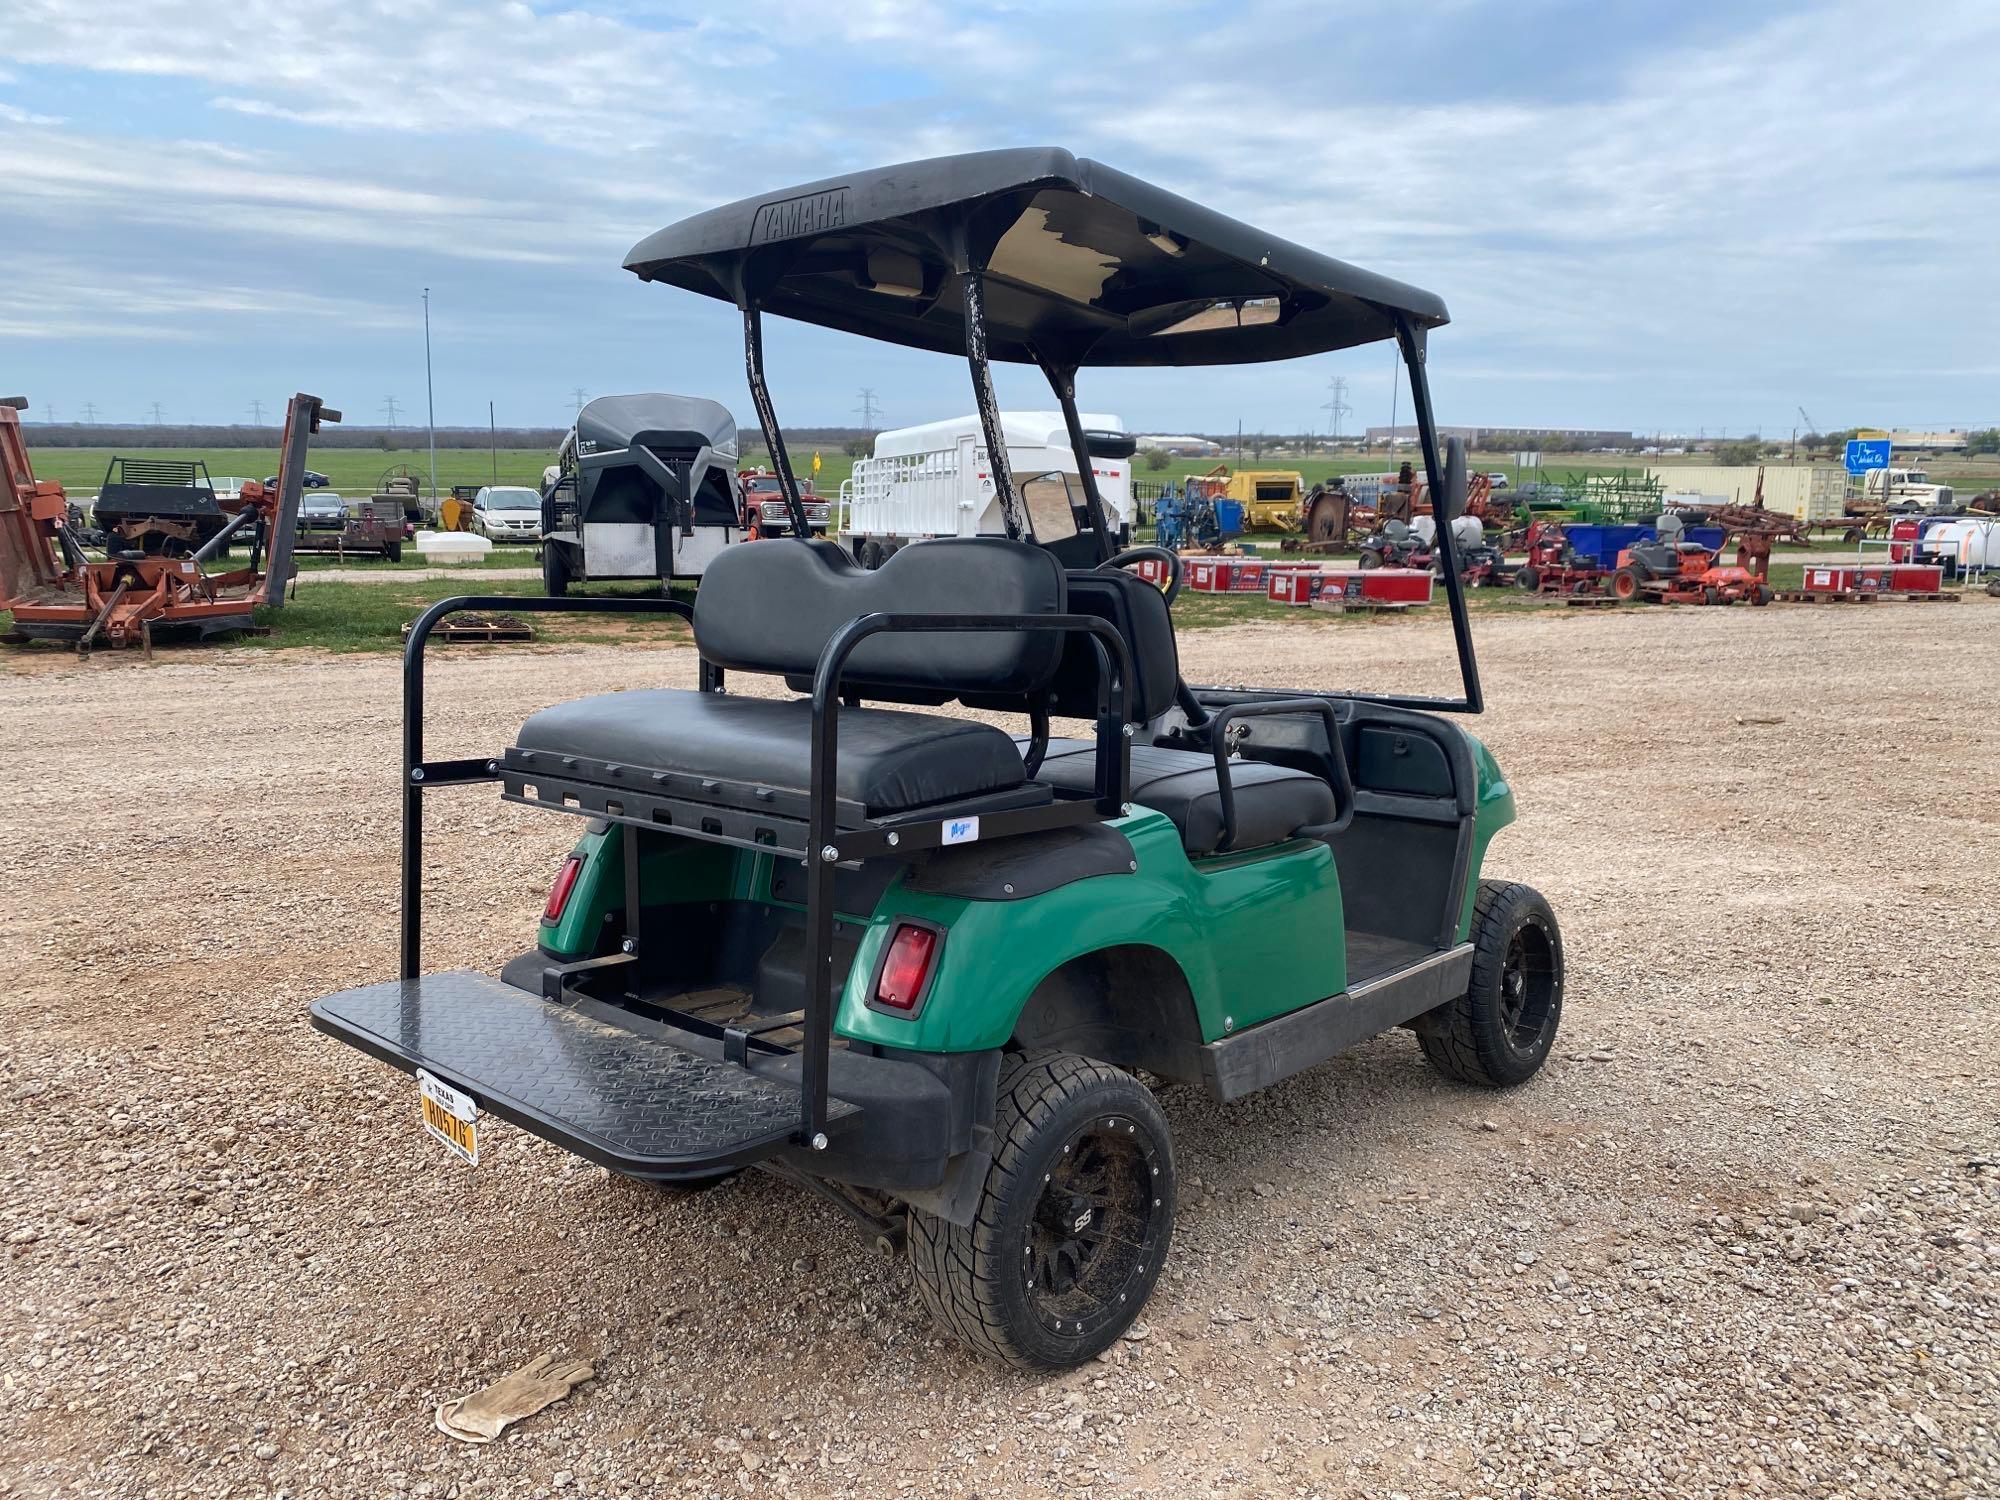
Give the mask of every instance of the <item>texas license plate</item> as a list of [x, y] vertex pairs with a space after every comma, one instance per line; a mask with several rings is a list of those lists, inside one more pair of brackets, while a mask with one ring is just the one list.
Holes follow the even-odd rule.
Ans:
[[468, 1164], [476, 1166], [478, 1161], [477, 1107], [472, 1097], [420, 1069], [416, 1075], [419, 1083], [422, 1124], [425, 1130]]

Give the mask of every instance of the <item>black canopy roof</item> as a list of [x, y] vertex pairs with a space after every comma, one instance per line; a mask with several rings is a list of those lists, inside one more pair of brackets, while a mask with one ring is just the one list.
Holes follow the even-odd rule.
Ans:
[[1443, 302], [1432, 294], [1297, 246], [1113, 169], [1053, 147], [980, 152], [852, 173], [714, 208], [661, 230], [635, 245], [624, 265], [641, 277], [865, 336], [943, 352], [964, 353], [963, 300], [957, 271], [983, 267], [990, 358], [1131, 367], [1245, 363], [1309, 355], [1394, 337], [1393, 313], [1423, 330], [1449, 321]]

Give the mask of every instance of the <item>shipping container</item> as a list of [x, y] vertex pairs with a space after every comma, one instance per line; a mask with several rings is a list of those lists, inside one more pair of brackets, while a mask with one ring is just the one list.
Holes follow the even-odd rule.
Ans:
[[[1847, 474], [1841, 465], [1762, 465], [1764, 504], [1768, 510], [1807, 520], [1832, 520], [1845, 515]], [[1687, 503], [1717, 503], [1749, 506], [1756, 500], [1760, 466], [1703, 466], [1650, 467], [1647, 474], [1661, 483], [1671, 499], [1682, 499]]]

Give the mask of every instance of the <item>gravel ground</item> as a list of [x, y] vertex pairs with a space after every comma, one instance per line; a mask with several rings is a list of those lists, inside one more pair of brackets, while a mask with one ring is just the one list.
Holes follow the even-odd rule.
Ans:
[[[666, 1495], [773, 1491], [817, 1495], [1990, 1495], [2000, 1483], [1994, 1312], [2000, 1289], [1993, 875], [2000, 866], [2000, 730], [1984, 703], [2000, 601], [1952, 605], [1508, 614], [1480, 627], [1491, 707], [1480, 727], [1518, 788], [1523, 821], [1496, 845], [1490, 869], [1540, 885], [1564, 921], [1572, 973], [1565, 1032], [1541, 1077], [1506, 1096], [1446, 1086], [1398, 1032], [1232, 1108], [1168, 1090], [1187, 1188], [1176, 1249], [1140, 1336], [1075, 1375], [1039, 1380], [975, 1364], [932, 1332], [903, 1265], [882, 1259], [827, 1208], [754, 1173], [697, 1198], [666, 1199], [491, 1123], [481, 1168], [464, 1170], [420, 1134], [408, 1081], [307, 1030], [311, 997], [394, 969], [397, 676], [391, 661], [224, 651], [0, 666], [0, 733], [10, 748], [0, 869], [0, 1160], [0, 1490], [19, 1495]], [[495, 965], [523, 938], [571, 825], [468, 790], [432, 823], [430, 965]], [[583, 690], [692, 681], [687, 651], [616, 648], [469, 653], [434, 671], [433, 755], [496, 747], [530, 709]], [[1183, 642], [1190, 678], [1334, 686], [1420, 677], [1415, 623], [1312, 619], [1205, 631]], [[593, 1360], [598, 1379], [484, 1450], [434, 1432], [430, 1408], [549, 1350]]]

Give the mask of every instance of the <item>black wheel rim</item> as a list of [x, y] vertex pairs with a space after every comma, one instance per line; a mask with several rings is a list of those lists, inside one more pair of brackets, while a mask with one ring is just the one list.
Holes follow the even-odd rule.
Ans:
[[1539, 925], [1527, 923], [1518, 928], [1510, 939], [1500, 974], [1500, 1002], [1502, 1029], [1509, 1043], [1519, 1051], [1530, 1052], [1538, 1046], [1554, 1011], [1557, 992], [1553, 947], [1548, 935]]
[[1159, 1264], [1166, 1215], [1159, 1189], [1161, 1163], [1158, 1148], [1128, 1116], [1107, 1116], [1082, 1124], [1065, 1142], [1048, 1169], [1028, 1224], [1023, 1260], [1024, 1289], [1031, 1312], [1041, 1325], [1067, 1338], [1087, 1338], [1134, 1315]]

